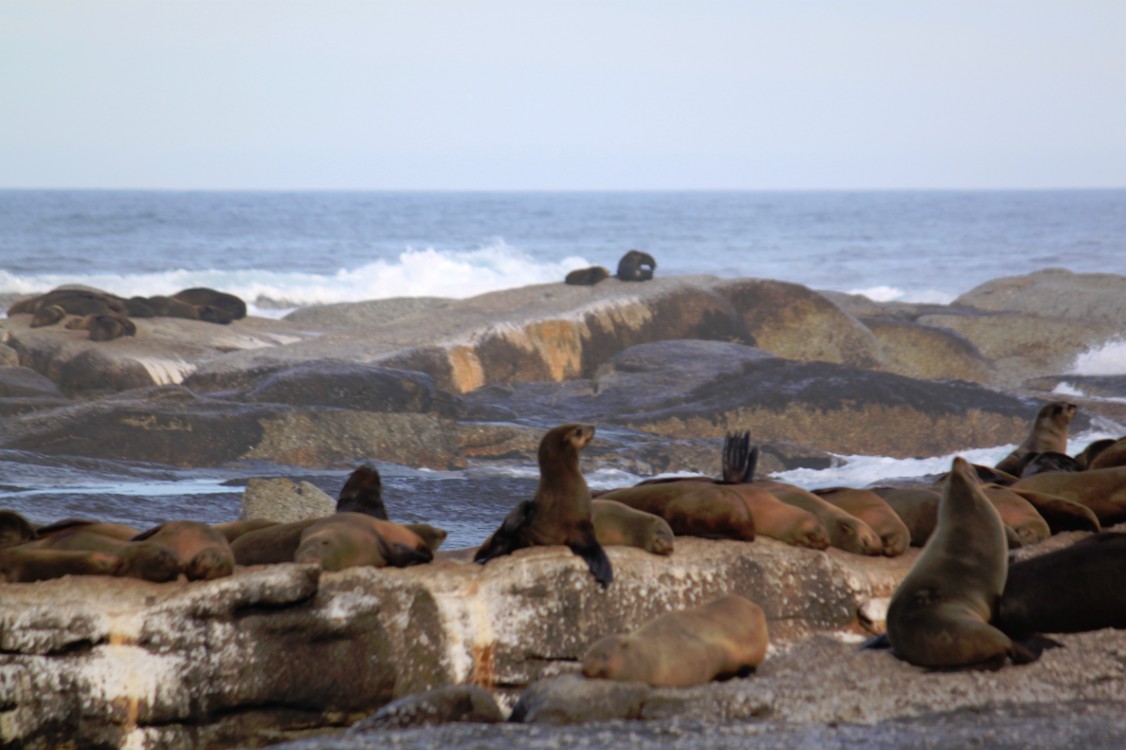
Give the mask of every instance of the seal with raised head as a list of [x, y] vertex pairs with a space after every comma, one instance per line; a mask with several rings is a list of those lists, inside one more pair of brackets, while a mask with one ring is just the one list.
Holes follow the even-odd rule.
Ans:
[[382, 480], [379, 472], [374, 465], [367, 463], [354, 470], [349, 476], [339, 493], [336, 508], [336, 512], [352, 512], [363, 513], [387, 521], [389, 517], [382, 496]]
[[998, 667], [1008, 656], [1019, 662], [1036, 658], [1017, 648], [1009, 637], [991, 623], [1006, 579], [1008, 551], [1001, 516], [985, 495], [970, 463], [956, 456], [946, 481], [938, 509], [937, 527], [890, 601], [887, 616], [887, 639], [895, 655], [914, 665], [931, 668]]
[[1015, 476], [1019, 476], [1023, 465], [1022, 460], [1028, 453], [1039, 453], [1050, 451], [1067, 454], [1069, 425], [1077, 410], [1077, 405], [1062, 400], [1046, 404], [1040, 409], [1028, 435], [1021, 444], [997, 464], [995, 468]]
[[652, 280], [657, 263], [651, 254], [634, 249], [631, 249], [623, 255], [618, 264], [616, 278], [622, 281], [645, 281]]
[[670, 555], [674, 549], [674, 533], [667, 521], [657, 515], [637, 510], [617, 501], [602, 498], [592, 500], [592, 519], [597, 540], [603, 546], [619, 545], [636, 547], [657, 555]]
[[1126, 588], [1122, 584], [1126, 571], [1126, 533], [1103, 532], [1079, 541], [1065, 548], [1011, 564], [998, 608], [996, 625], [1011, 636], [1018, 637], [1039, 633], [1080, 632], [1109, 628], [1126, 628]]
[[717, 598], [695, 608], [669, 613], [650, 620], [631, 633], [607, 636], [595, 642], [583, 657], [582, 672], [585, 677], [640, 682], [656, 687], [676, 687], [702, 684], [715, 680], [748, 674], [764, 661], [768, 645], [767, 622], [762, 609], [749, 599], [732, 594]]
[[525, 547], [544, 545], [566, 545], [584, 560], [600, 585], [606, 587], [611, 583], [613, 576], [611, 564], [595, 534], [591, 514], [591, 494], [581, 471], [579, 454], [593, 439], [595, 426], [587, 424], [564, 424], [551, 429], [542, 437], [538, 450], [540, 479], [533, 499], [518, 504], [499, 527], [474, 554], [474, 562], [482, 563]]

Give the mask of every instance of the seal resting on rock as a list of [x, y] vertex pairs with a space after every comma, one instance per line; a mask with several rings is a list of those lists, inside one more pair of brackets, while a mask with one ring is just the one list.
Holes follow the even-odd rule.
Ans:
[[72, 520], [67, 520], [42, 528], [39, 539], [29, 544], [29, 548], [48, 550], [80, 552], [99, 552], [113, 555], [121, 561], [112, 574], [160, 583], [176, 579], [181, 571], [181, 561], [172, 550], [161, 544], [145, 541], [127, 541], [138, 533], [129, 527], [121, 524]]
[[1066, 454], [1069, 429], [1069, 425], [1077, 410], [1077, 405], [1064, 401], [1055, 401], [1047, 404], [1040, 409], [1028, 435], [1018, 447], [998, 463], [995, 468], [1015, 476], [1020, 476], [1025, 456], [1030, 453], [1040, 453], [1051, 451]]
[[[174, 294], [171, 298], [196, 306], [199, 310], [201, 318], [210, 322], [227, 323], [247, 317], [247, 304], [236, 295], [205, 287], [197, 287], [182, 290]], [[203, 308], [214, 308], [208, 312]]]
[[896, 656], [917, 666], [932, 668], [954, 668], [999, 667], [1008, 656], [1015, 662], [1032, 661], [1038, 656], [1017, 648], [1007, 635], [991, 624], [1007, 575], [1007, 550], [1004, 527], [997, 510], [984, 494], [972, 466], [961, 457], [955, 457], [942, 494], [935, 531], [890, 600], [887, 616], [887, 639]]
[[169, 522], [145, 531], [133, 538], [134, 542], [149, 540], [168, 548], [175, 554], [180, 562], [180, 568], [189, 580], [208, 580], [231, 575], [235, 564], [234, 555], [226, 538], [221, 532], [206, 524], [193, 521], [182, 520]]
[[592, 503], [592, 519], [597, 540], [603, 546], [621, 545], [637, 547], [653, 554], [662, 555], [672, 554], [674, 547], [674, 534], [668, 523], [662, 518], [656, 515], [637, 510], [617, 501], [605, 499], [594, 499]]
[[1012, 487], [1019, 492], [1027, 490], [1057, 496], [1084, 505], [1093, 511], [1102, 525], [1109, 526], [1126, 520], [1126, 467], [1112, 467], [1075, 472], [1048, 472], [1021, 479]]
[[870, 490], [843, 487], [813, 489], [814, 494], [838, 508], [863, 521], [879, 536], [883, 544], [883, 555], [893, 557], [902, 554], [910, 546], [911, 534], [906, 525], [884, 499]]
[[883, 555], [884, 542], [863, 520], [833, 505], [809, 491], [791, 484], [767, 480], [757, 480], [750, 484], [766, 490], [783, 502], [793, 505], [811, 513], [821, 521], [829, 535], [831, 546], [856, 554], [869, 555]]
[[762, 609], [752, 601], [734, 594], [720, 597], [698, 607], [663, 615], [649, 621], [631, 633], [608, 636], [595, 642], [583, 656], [582, 673], [585, 677], [626, 681], [645, 682], [654, 687], [673, 687], [697, 685], [720, 679], [748, 674], [764, 660], [768, 644], [767, 623]]
[[611, 564], [596, 537], [591, 516], [591, 495], [580, 468], [579, 454], [593, 439], [596, 427], [588, 424], [564, 424], [551, 429], [542, 437], [538, 450], [540, 478], [533, 500], [521, 502], [505, 519], [499, 529], [490, 536], [474, 555], [474, 562], [483, 563], [525, 547], [543, 545], [565, 545], [584, 559], [598, 583], [605, 588], [610, 584], [613, 576]]
[[564, 283], [568, 285], [576, 285], [593, 286], [610, 277], [609, 270], [601, 266], [593, 266], [587, 268], [577, 269], [570, 272], [565, 276]]
[[430, 562], [433, 558], [433, 552], [419, 536], [404, 526], [364, 514], [345, 512], [319, 519], [305, 529], [293, 558], [298, 563], [317, 562], [324, 570], [336, 571], [351, 567], [369, 566], [380, 567], [401, 567]]
[[601, 495], [599, 499], [614, 500], [625, 504], [635, 509], [662, 517], [677, 535], [754, 541], [756, 530], [754, 517], [741, 497], [728, 486], [705, 480], [644, 483], [631, 487], [615, 489]]
[[1079, 541], [1067, 547], [1010, 565], [1005, 586], [999, 602], [996, 620], [997, 627], [1014, 637], [1037, 633], [1079, 632], [1109, 628], [1126, 628], [1126, 588], [1122, 584], [1126, 571], [1126, 533], [1103, 532]]
[[108, 341], [125, 336], [134, 336], [136, 332], [136, 327], [132, 320], [123, 315], [111, 314], [92, 314], [69, 320], [64, 327], [71, 330], [86, 330], [91, 341]]
[[1121, 438], [1115, 441], [1105, 442], [1098, 445], [1090, 446], [1086, 449], [1090, 451], [1087, 455], [1087, 468], [1092, 469], [1111, 468], [1126, 465], [1126, 438]]
[[652, 255], [635, 249], [631, 249], [623, 255], [618, 264], [616, 278], [622, 281], [645, 281], [652, 280], [657, 263]]

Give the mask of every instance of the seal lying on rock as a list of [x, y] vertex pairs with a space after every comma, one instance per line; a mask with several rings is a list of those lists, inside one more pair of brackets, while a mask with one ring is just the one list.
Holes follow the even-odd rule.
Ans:
[[893, 557], [902, 554], [911, 544], [911, 534], [906, 525], [889, 505], [878, 495], [868, 490], [843, 487], [813, 489], [814, 494], [838, 508], [863, 521], [879, 536], [883, 544], [883, 555]]
[[955, 458], [939, 503], [937, 527], [911, 569], [892, 596], [887, 615], [887, 640], [896, 656], [915, 665], [932, 668], [957, 668], [998, 667], [1010, 656], [1016, 664], [1034, 660], [1038, 655], [1020, 647], [991, 623], [1007, 577], [1007, 553], [1004, 526], [995, 507], [984, 494], [971, 464], [960, 457]]
[[338, 513], [316, 521], [305, 529], [292, 559], [299, 563], [317, 562], [325, 570], [336, 571], [351, 567], [369, 566], [380, 567], [401, 567], [430, 562], [433, 558], [433, 552], [423, 539], [404, 526], [364, 514], [363, 513]]
[[549, 430], [541, 440], [538, 451], [540, 479], [533, 499], [519, 504], [505, 519], [499, 529], [490, 536], [474, 555], [474, 562], [482, 563], [528, 546], [564, 544], [584, 559], [598, 583], [604, 587], [610, 584], [613, 576], [611, 564], [595, 535], [591, 515], [591, 494], [580, 469], [579, 452], [593, 440], [595, 426], [586, 424], [565, 424]]
[[565, 276], [564, 283], [568, 285], [577, 285], [592, 286], [610, 277], [610, 272], [605, 268], [601, 266], [594, 266], [586, 268], [577, 269], [570, 272]]
[[44, 580], [70, 575], [118, 575], [123, 562], [116, 556], [105, 552], [87, 551], [67, 551], [31, 548], [25, 545], [0, 549], [0, 580], [16, 583]]
[[1037, 633], [1081, 632], [1111, 627], [1126, 628], [1126, 588], [1122, 584], [1126, 571], [1126, 533], [1104, 532], [1079, 541], [1065, 548], [1010, 565], [1005, 586], [999, 602], [996, 623], [997, 627], [1014, 637]]
[[653, 554], [662, 555], [672, 554], [674, 547], [674, 534], [668, 523], [662, 518], [656, 515], [637, 510], [617, 501], [605, 499], [594, 499], [592, 503], [592, 521], [598, 542], [604, 546], [620, 545], [637, 547]]
[[648, 683], [657, 687], [689, 686], [749, 673], [764, 660], [768, 644], [767, 623], [762, 609], [752, 601], [737, 595], [726, 595], [695, 608], [666, 614], [649, 621], [631, 633], [608, 636], [594, 643], [583, 656], [582, 673], [585, 677]]
[[180, 562], [180, 569], [189, 580], [208, 580], [231, 575], [235, 562], [234, 556], [226, 537], [219, 531], [206, 524], [199, 522], [182, 520], [169, 522], [145, 531], [133, 538], [135, 542], [150, 540], [171, 550]]
[[831, 546], [858, 554], [867, 555], [882, 555], [884, 548], [884, 542], [863, 520], [833, 505], [809, 491], [795, 485], [769, 480], [757, 480], [750, 485], [764, 489], [783, 502], [793, 505], [811, 513], [820, 520], [828, 532]]
[[1078, 472], [1048, 472], [1021, 479], [1012, 487], [1019, 492], [1026, 490], [1053, 495], [1084, 505], [1093, 511], [1102, 525], [1109, 526], [1126, 520], [1126, 467], [1099, 468]]
[[1029, 434], [1019, 446], [996, 465], [997, 469], [1016, 476], [1020, 475], [1025, 456], [1030, 453], [1039, 453], [1050, 451], [1066, 454], [1069, 429], [1069, 425], [1077, 410], [1077, 405], [1064, 401], [1057, 401], [1045, 405], [1039, 411]]
[[181, 571], [181, 561], [174, 551], [161, 544], [147, 541], [128, 541], [137, 531], [121, 524], [68, 520], [42, 528], [41, 538], [29, 544], [28, 548], [48, 550], [80, 552], [99, 552], [114, 555], [121, 563], [112, 574], [160, 583], [176, 579]]
[[742, 499], [731, 487], [708, 481], [689, 481], [645, 483], [630, 487], [614, 489], [601, 495], [599, 499], [618, 501], [637, 510], [659, 516], [668, 523], [676, 535], [753, 541], [756, 533], [755, 520]]

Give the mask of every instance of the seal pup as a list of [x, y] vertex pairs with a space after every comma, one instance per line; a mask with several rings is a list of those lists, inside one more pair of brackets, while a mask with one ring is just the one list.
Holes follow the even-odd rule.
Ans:
[[570, 272], [565, 276], [564, 283], [568, 285], [572, 285], [593, 286], [610, 277], [609, 270], [601, 266], [593, 266], [587, 268], [577, 269]]
[[1122, 584], [1126, 571], [1126, 533], [1103, 532], [1081, 540], [1065, 548], [1011, 564], [997, 611], [996, 626], [1014, 638], [1038, 633], [1081, 632], [1111, 627], [1126, 628], [1126, 588]]
[[603, 546], [621, 545], [637, 547], [653, 554], [662, 555], [671, 555], [674, 549], [674, 533], [667, 521], [657, 515], [637, 510], [617, 501], [605, 499], [594, 499], [591, 504], [592, 508], [592, 520], [597, 540]]
[[498, 530], [491, 535], [474, 555], [474, 562], [481, 563], [528, 546], [564, 544], [584, 560], [598, 583], [604, 588], [611, 583], [613, 576], [611, 564], [595, 535], [591, 515], [591, 494], [581, 471], [579, 454], [593, 439], [595, 426], [587, 424], [564, 424], [551, 429], [542, 437], [538, 450], [540, 480], [533, 499], [519, 504], [507, 516]]
[[374, 465], [367, 463], [352, 471], [339, 493], [336, 508], [336, 512], [349, 512], [364, 513], [387, 521], [389, 517], [382, 496], [382, 482], [380, 474]]
[[652, 255], [635, 249], [631, 249], [623, 255], [618, 264], [616, 278], [622, 281], [645, 281], [652, 280], [657, 263]]
[[1016, 647], [1011, 639], [991, 623], [1006, 580], [1008, 558], [1003, 524], [995, 507], [984, 494], [971, 464], [960, 457], [954, 458], [938, 508], [937, 528], [890, 600], [887, 616], [887, 640], [896, 656], [916, 666], [941, 669], [956, 668], [999, 667], [1008, 656], [1016, 662], [1032, 661], [1038, 656]]
[[1050, 451], [1067, 454], [1069, 425], [1077, 410], [1077, 405], [1062, 400], [1045, 404], [1039, 411], [1029, 433], [1022, 443], [1007, 456], [996, 464], [994, 468], [1019, 477], [1022, 466], [1022, 459], [1029, 453], [1039, 453]]
[[696, 685], [750, 673], [764, 660], [768, 644], [767, 622], [762, 609], [749, 599], [731, 593], [694, 608], [670, 613], [654, 618], [630, 633], [607, 636], [595, 642], [583, 656], [582, 673], [586, 678], [641, 682], [657, 687], [676, 687]]

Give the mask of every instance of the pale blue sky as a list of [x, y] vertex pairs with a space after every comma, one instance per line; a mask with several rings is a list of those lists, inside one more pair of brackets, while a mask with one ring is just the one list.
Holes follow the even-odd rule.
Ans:
[[490, 0], [0, 0], [0, 187], [331, 189], [744, 189], [1126, 187], [1126, 3], [1121, 0], [779, 0], [771, 2], [706, 0]]

